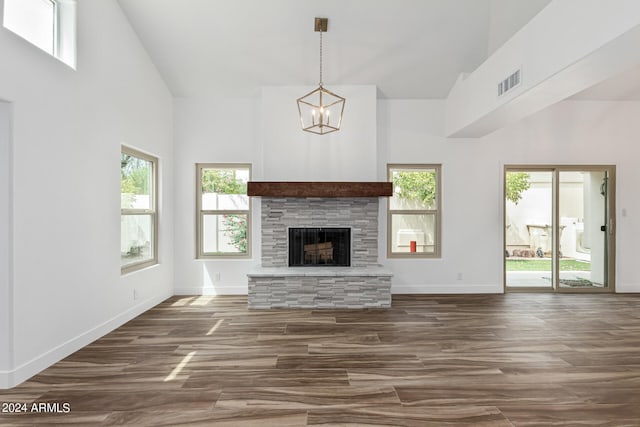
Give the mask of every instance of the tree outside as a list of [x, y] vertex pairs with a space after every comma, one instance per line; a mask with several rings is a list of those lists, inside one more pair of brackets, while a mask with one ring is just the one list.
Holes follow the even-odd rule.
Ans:
[[427, 171], [399, 171], [393, 174], [392, 179], [393, 183], [398, 195], [402, 199], [416, 201], [421, 203], [425, 206], [433, 206], [435, 201], [436, 193], [436, 176], [435, 172]]
[[121, 157], [121, 180], [122, 208], [130, 208], [134, 207], [136, 196], [146, 196], [150, 194], [151, 176], [151, 164], [149, 161], [132, 156], [122, 152]]
[[505, 195], [506, 199], [512, 202], [517, 205], [522, 197], [522, 193], [530, 188], [530, 175], [525, 172], [506, 172], [505, 181]]

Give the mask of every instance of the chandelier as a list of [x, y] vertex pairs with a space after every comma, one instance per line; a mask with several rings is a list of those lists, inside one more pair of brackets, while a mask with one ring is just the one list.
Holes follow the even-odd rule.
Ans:
[[302, 130], [322, 135], [339, 130], [341, 125], [345, 103], [346, 99], [330, 91], [323, 87], [322, 74], [322, 33], [327, 31], [328, 23], [328, 18], [319, 18], [315, 17], [315, 32], [320, 32], [320, 49], [319, 84], [318, 88], [298, 99], [297, 102]]

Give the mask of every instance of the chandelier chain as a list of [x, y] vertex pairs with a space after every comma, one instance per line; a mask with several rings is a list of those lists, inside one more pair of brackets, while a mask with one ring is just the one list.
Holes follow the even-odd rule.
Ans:
[[323, 48], [322, 41], [322, 31], [320, 31], [320, 51], [319, 49], [320, 54], [320, 58], [319, 62], [320, 66], [320, 73], [319, 78], [320, 76], [319, 82], [319, 86], [323, 86], [322, 64], [322, 46]]

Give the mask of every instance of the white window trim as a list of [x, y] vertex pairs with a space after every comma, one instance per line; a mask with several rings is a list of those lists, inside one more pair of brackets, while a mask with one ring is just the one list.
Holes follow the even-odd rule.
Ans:
[[[436, 204], [435, 209], [409, 210], [403, 210], [391, 209], [391, 198], [387, 202], [387, 258], [394, 258], [409, 259], [418, 258], [422, 259], [427, 258], [441, 258], [442, 232], [441, 234], [442, 200], [441, 182], [442, 178], [442, 164], [387, 164], [387, 180], [392, 183], [392, 170], [402, 169], [429, 170], [435, 170], [436, 176]], [[392, 252], [393, 247], [392, 242], [393, 237], [392, 232], [392, 218], [394, 214], [404, 214], [417, 215], [422, 214], [435, 215], [434, 246], [434, 251], [430, 253], [420, 252]]]
[[[202, 173], [203, 169], [248, 169], [249, 173], [249, 180], [251, 180], [252, 172], [252, 165], [248, 163], [196, 163], [196, 259], [250, 259], [252, 256], [252, 201], [250, 197], [248, 201], [248, 210], [202, 210]], [[243, 254], [233, 253], [210, 253], [204, 252], [203, 245], [203, 219], [204, 215], [220, 215], [222, 214], [242, 214], [247, 216], [247, 252]]]
[[5, 7], [0, 8], [0, 20], [3, 24], [4, 28], [26, 41], [31, 45], [36, 47], [49, 55], [54, 57], [75, 70], [77, 65], [77, 18], [77, 0], [47, 0], [53, 4], [53, 37], [51, 51], [42, 48], [36, 45], [30, 40], [26, 38], [21, 34], [5, 26]]
[[151, 215], [153, 219], [153, 258], [146, 260], [121, 266], [121, 274], [127, 274], [159, 263], [158, 252], [159, 230], [158, 207], [158, 158], [137, 150], [123, 145], [120, 152], [129, 155], [151, 162], [152, 168], [152, 182], [150, 186], [151, 205], [152, 209], [125, 209], [121, 208], [121, 219], [123, 215]]
[[56, 26], [56, 30], [55, 57], [75, 70], [77, 65], [77, 0], [54, 0], [56, 4], [56, 11], [57, 15]]

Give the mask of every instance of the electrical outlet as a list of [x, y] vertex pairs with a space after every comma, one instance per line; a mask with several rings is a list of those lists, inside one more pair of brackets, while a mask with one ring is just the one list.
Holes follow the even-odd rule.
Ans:
[[457, 274], [457, 280], [463, 280], [463, 273], [459, 272]]
[[221, 276], [220, 272], [216, 272], [215, 275], [215, 281], [218, 282], [221, 280]]
[[135, 288], [133, 291], [133, 301], [138, 300], [139, 296], [138, 292]]

